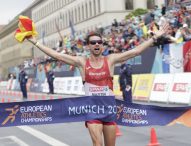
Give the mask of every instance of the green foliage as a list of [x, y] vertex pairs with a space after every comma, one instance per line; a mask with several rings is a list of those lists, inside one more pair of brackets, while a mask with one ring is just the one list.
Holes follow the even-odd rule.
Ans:
[[147, 9], [143, 9], [139, 8], [135, 10], [130, 13], [126, 16], [126, 20], [127, 19], [138, 16], [148, 13], [148, 10]]

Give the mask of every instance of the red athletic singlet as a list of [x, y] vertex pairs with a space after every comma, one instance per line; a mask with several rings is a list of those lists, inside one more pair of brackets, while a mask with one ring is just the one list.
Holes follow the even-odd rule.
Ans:
[[[104, 62], [101, 68], [96, 69], [91, 66], [90, 63], [89, 59], [86, 60], [85, 71], [85, 82], [88, 83], [93, 84], [97, 86], [108, 86], [112, 91], [113, 89], [113, 81], [112, 83], [113, 78], [110, 75], [110, 73], [108, 65], [107, 59], [108, 58], [104, 57]], [[94, 120], [86, 121], [85, 124], [87, 128], [87, 124], [95, 124], [112, 125], [116, 125], [116, 123], [114, 122], [105, 122], [100, 120], [96, 120], [96, 119]]]
[[113, 89], [113, 84], [112, 79], [113, 79], [110, 75], [110, 73], [108, 65], [107, 59], [108, 58], [104, 57], [104, 62], [101, 68], [96, 69], [91, 66], [90, 63], [89, 59], [86, 60], [85, 71], [85, 82], [93, 84], [99, 86], [108, 86], [112, 91]]

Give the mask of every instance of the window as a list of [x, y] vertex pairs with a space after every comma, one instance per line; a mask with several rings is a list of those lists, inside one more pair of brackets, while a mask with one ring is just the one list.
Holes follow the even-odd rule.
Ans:
[[171, 6], [174, 5], [177, 0], [166, 0], [166, 2], [167, 6]]
[[101, 5], [100, 0], [98, 0], [98, 13], [101, 13]]
[[54, 3], [55, 7], [55, 11], [58, 7], [58, 5], [57, 0], [54, 1], [55, 5]]
[[79, 22], [78, 21], [78, 20], [77, 7], [76, 9], [75, 7], [75, 23]]
[[51, 8], [50, 10], [52, 13], [54, 8], [53, 7], [53, 2], [51, 2]]
[[63, 5], [63, 0], [60, 0], [60, 6], [62, 9]]
[[90, 10], [89, 8], [90, 12], [90, 17], [92, 17], [92, 4], [90, 0], [89, 5]]
[[149, 9], [153, 9], [155, 5], [155, 0], [147, 0], [147, 8]]
[[70, 20], [73, 24], [74, 20], [74, 17], [73, 10], [71, 10], [70, 13], [71, 17], [70, 15]]
[[84, 19], [84, 6], [82, 4], [82, 10], [81, 8], [82, 12], [82, 22]]
[[64, 27], [64, 23], [65, 19], [64, 17], [64, 13], [62, 13], [61, 16], [61, 29], [65, 28]]
[[80, 5], [78, 8], [78, 12], [79, 16], [78, 14], [79, 19], [79, 23], [81, 20], [81, 14]]
[[96, 15], [96, 11], [97, 9], [96, 4], [96, 0], [93, 0], [93, 5], [94, 11], [94, 15]]
[[132, 10], [133, 8], [133, 0], [125, 0], [125, 9], [128, 10]]
[[89, 15], [88, 14], [88, 7], [87, 2], [85, 6], [86, 12], [86, 17], [87, 19]]
[[66, 22], [66, 27], [70, 26], [69, 25], [69, 21], [70, 17], [69, 10], [66, 14], [67, 22], [66, 20], [67, 24]]

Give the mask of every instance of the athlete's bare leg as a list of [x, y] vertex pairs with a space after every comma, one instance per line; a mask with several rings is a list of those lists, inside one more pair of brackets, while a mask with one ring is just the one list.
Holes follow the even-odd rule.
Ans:
[[115, 146], [116, 136], [116, 126], [118, 125], [105, 125], [103, 126], [103, 130], [104, 140], [105, 146]]
[[103, 130], [103, 125], [101, 124], [96, 124], [90, 123], [92, 124], [87, 123], [87, 126], [93, 143], [93, 146], [103, 146], [102, 134]]

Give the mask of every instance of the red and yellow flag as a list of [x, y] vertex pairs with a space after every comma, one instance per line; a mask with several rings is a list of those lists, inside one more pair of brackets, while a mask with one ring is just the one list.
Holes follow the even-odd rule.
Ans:
[[25, 38], [33, 36], [35, 36], [39, 33], [37, 33], [34, 25], [34, 22], [26, 16], [19, 16], [19, 20], [18, 27], [20, 27], [16, 30], [15, 35], [16, 40], [20, 42], [23, 42]]

